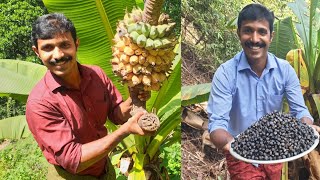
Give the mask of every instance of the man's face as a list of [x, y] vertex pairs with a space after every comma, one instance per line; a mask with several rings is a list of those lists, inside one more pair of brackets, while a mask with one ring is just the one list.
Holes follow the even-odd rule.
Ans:
[[266, 60], [267, 56], [268, 49], [272, 41], [272, 38], [273, 34], [271, 34], [269, 27], [269, 22], [266, 20], [256, 20], [254, 21], [250, 20], [246, 20], [241, 23], [241, 26], [239, 30], [238, 28], [238, 36], [240, 40], [241, 45], [249, 61], [261, 61]]
[[32, 48], [37, 55], [42, 61], [45, 66], [52, 72], [58, 76], [62, 78], [66, 77], [68, 75], [73, 71], [74, 71], [74, 68], [77, 68], [76, 55], [77, 50], [79, 42], [77, 39], [76, 43], [75, 43], [70, 32], [65, 32], [67, 33], [58, 34], [53, 37], [55, 38], [49, 39], [38, 39], [37, 44], [38, 42], [38, 47], [37, 49], [34, 45]]

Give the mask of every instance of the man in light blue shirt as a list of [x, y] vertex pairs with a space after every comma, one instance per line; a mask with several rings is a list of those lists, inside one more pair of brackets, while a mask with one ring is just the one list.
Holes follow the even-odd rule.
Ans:
[[[244, 8], [239, 14], [238, 21], [238, 28], [237, 33], [243, 50], [236, 55], [231, 59], [220, 66], [215, 73], [213, 78], [211, 91], [208, 104], [209, 130], [211, 140], [216, 147], [223, 149], [226, 153], [229, 173], [233, 179], [250, 179], [254, 177], [259, 177], [273, 179], [279, 179], [281, 176], [281, 165], [257, 167], [247, 163], [231, 163], [235, 161], [228, 152], [230, 148], [230, 141], [236, 136], [245, 130], [262, 116], [275, 110], [281, 111], [283, 97], [287, 98], [289, 105], [291, 114], [307, 124], [313, 124], [313, 119], [305, 105], [300, 86], [299, 80], [294, 70], [287, 61], [278, 58], [267, 51], [272, 41], [274, 15], [264, 6], [257, 4], [250, 4]], [[247, 172], [249, 167], [252, 176]], [[237, 168], [237, 172], [232, 170]]]

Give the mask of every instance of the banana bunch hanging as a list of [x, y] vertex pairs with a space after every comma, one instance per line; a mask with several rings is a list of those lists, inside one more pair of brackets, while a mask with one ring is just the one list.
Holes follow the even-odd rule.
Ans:
[[122, 82], [127, 83], [129, 87], [142, 86], [145, 91], [152, 91], [150, 90], [158, 91], [169, 74], [172, 63], [176, 55], [173, 50], [177, 42], [173, 30], [176, 24], [165, 14], [161, 14], [158, 21], [158, 25], [151, 25], [142, 21], [142, 10], [138, 9], [133, 9], [131, 13], [126, 13], [123, 20], [119, 21], [114, 39], [114, 46], [112, 47], [113, 55], [112, 63], [113, 65], [113, 70], [115, 74], [122, 77]]

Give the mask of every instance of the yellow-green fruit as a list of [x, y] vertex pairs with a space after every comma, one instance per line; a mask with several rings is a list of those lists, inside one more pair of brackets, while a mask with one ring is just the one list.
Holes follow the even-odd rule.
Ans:
[[138, 56], [134, 55], [130, 57], [130, 63], [131, 65], [135, 65], [139, 63], [138, 58]]
[[154, 48], [157, 49], [162, 47], [162, 43], [160, 39], [156, 39], [152, 42], [154, 43]]
[[132, 49], [128, 46], [127, 45], [124, 49], [124, 53], [129, 56], [132, 56], [134, 54], [134, 50]]
[[156, 56], [156, 62], [155, 60], [156, 65], [161, 65], [162, 64], [162, 60], [160, 56]]
[[144, 49], [142, 49], [142, 53], [140, 54], [144, 57], [147, 57], [148, 55], [148, 51]]
[[140, 34], [138, 32], [134, 31], [129, 34], [131, 35], [129, 35], [133, 42], [136, 43], [137, 41], [137, 39]]
[[139, 48], [137, 44], [134, 43], [130, 43], [129, 46], [132, 50], [135, 50]]
[[154, 45], [153, 40], [151, 38], [147, 38], [146, 45], [145, 44], [145, 49], [149, 50], [153, 49]]
[[133, 73], [136, 74], [136, 75], [141, 73], [142, 68], [140, 64], [137, 64], [133, 66]]
[[149, 37], [154, 40], [155, 39], [156, 39], [159, 33], [156, 27], [157, 26], [151, 26], [150, 31]]
[[151, 75], [151, 79], [152, 83], [158, 83], [162, 81], [160, 81], [160, 77], [159, 73], [155, 72], [154, 71]]
[[142, 82], [143, 84], [147, 86], [151, 86], [151, 77], [146, 75], [143, 75]]
[[129, 63], [130, 56], [126, 55], [127, 54], [122, 54], [120, 57], [120, 61], [124, 63]]
[[153, 56], [157, 56], [158, 55], [158, 51], [156, 50], [148, 50], [149, 53]]
[[126, 64], [125, 66], [126, 74], [131, 73], [133, 71], [133, 67], [129, 64]]
[[137, 39], [137, 43], [139, 47], [144, 47], [146, 44], [147, 39], [145, 35], [142, 34], [138, 36]]
[[149, 37], [150, 31], [151, 26], [150, 25], [146, 23], [142, 23], [141, 31], [143, 35], [144, 33], [145, 37]]
[[135, 50], [135, 55], [139, 56], [140, 55], [142, 54], [142, 50], [143, 49], [139, 48]]
[[166, 33], [167, 25], [163, 24], [164, 25], [158, 25], [157, 27], [158, 33], [159, 33], [157, 37], [160, 38], [164, 37], [165, 33]]
[[131, 32], [135, 31], [136, 26], [135, 23], [130, 23], [132, 24], [129, 24], [127, 28], [127, 31], [130, 35]]
[[156, 60], [155, 56], [150, 55], [146, 57], [148, 58], [147, 59], [148, 63], [154, 66], [156, 61]]
[[162, 82], [166, 80], [166, 76], [165, 73], [159, 73], [159, 78], [160, 82]]
[[138, 75], [133, 75], [131, 81], [132, 79], [132, 82], [134, 86], [140, 84], [141, 82], [141, 80]]
[[143, 65], [146, 61], [146, 58], [144, 56], [140, 55], [138, 58], [139, 64]]

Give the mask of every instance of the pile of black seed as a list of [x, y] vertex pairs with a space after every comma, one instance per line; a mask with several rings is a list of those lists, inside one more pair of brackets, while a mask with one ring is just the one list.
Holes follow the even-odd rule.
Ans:
[[313, 129], [309, 126], [303, 123], [294, 117], [290, 116], [290, 115], [275, 111], [264, 116], [260, 118], [257, 122], [252, 125], [245, 131], [235, 138], [235, 141], [231, 145], [234, 151], [243, 157], [248, 159], [257, 160], [277, 160], [291, 157], [299, 154], [303, 152], [308, 150], [314, 143], [318, 137], [314, 134]]

